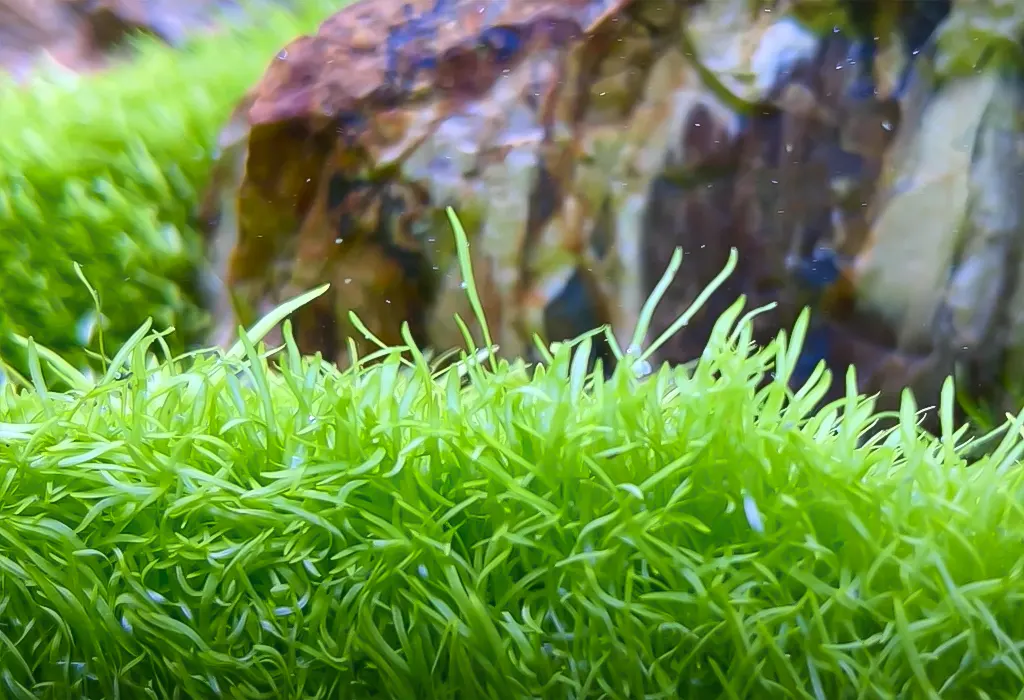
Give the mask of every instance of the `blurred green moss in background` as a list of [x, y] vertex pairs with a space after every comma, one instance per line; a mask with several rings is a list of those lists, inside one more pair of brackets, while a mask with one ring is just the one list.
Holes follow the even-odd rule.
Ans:
[[[253, 85], [280, 47], [299, 34], [313, 30], [320, 21], [344, 3], [313, 0], [294, 13], [281, 9], [260, 12], [257, 20], [194, 39], [181, 51], [149, 39], [139, 40], [132, 60], [101, 73], [81, 76], [62, 71], [42, 72], [24, 87], [7, 80], [0, 84], [0, 293], [0, 357], [18, 372], [25, 369], [25, 349], [14, 336], [32, 337], [80, 369], [97, 367], [86, 348], [96, 348], [95, 336], [102, 322], [106, 341], [117, 348], [150, 316], [158, 329], [173, 326], [178, 330], [168, 338], [178, 350], [198, 339], [208, 319], [198, 303], [195, 278], [204, 251], [193, 219], [196, 200], [207, 179], [217, 134], [242, 95]], [[101, 298], [103, 318], [97, 318], [94, 302], [73, 269], [76, 261]]]

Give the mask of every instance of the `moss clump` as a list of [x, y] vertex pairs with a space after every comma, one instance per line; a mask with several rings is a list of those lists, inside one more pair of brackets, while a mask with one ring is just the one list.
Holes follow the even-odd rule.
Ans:
[[[760, 351], [752, 349], [750, 315], [741, 317], [741, 301], [721, 319], [701, 360], [694, 368], [664, 368], [640, 380], [626, 361], [609, 377], [587, 370], [587, 339], [555, 348], [541, 367], [470, 359], [436, 372], [416, 353], [382, 348], [377, 363], [340, 371], [317, 357], [301, 358], [291, 341], [273, 362], [246, 337], [232, 352], [165, 360], [164, 340], [143, 326], [95, 382], [54, 360], [72, 391], [48, 393], [37, 370], [33, 389], [5, 388], [0, 397], [0, 682], [7, 697], [186, 697], [365, 698], [906, 698], [1017, 697], [1024, 678], [1024, 620], [1015, 605], [1024, 597], [1021, 416], [990, 456], [969, 465], [951, 427], [952, 387], [944, 393], [942, 436], [933, 438], [916, 429], [913, 402], [907, 397], [896, 428], [863, 441], [877, 418], [870, 400], [853, 395], [812, 415], [829, 379], [820, 368], [796, 394], [786, 388], [805, 325]], [[275, 319], [249, 333], [256, 340]]]
[[102, 291], [107, 337], [123, 343], [145, 318], [152, 317], [159, 327], [176, 326], [179, 332], [168, 339], [178, 349], [195, 339], [206, 320], [193, 295], [195, 269], [204, 254], [192, 221], [197, 195], [206, 180], [216, 135], [242, 94], [256, 81], [273, 55], [291, 38], [314, 28], [319, 20], [342, 3], [311, 1], [296, 15], [279, 10], [260, 16], [260, 21], [196, 40], [180, 52], [144, 39], [130, 62], [96, 75], [41, 74], [26, 89], [7, 82], [0, 84], [0, 316], [0, 356], [19, 369], [25, 368], [24, 348], [12, 339], [12, 333], [33, 337], [81, 369], [91, 362], [85, 350], [100, 322], [94, 315], [93, 303], [73, 271], [73, 262], [80, 262], [88, 279]]

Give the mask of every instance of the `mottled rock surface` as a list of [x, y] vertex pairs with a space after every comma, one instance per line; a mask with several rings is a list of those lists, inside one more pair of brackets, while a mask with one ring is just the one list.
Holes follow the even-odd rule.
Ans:
[[822, 358], [840, 375], [855, 362], [864, 389], [895, 397], [908, 385], [928, 399], [957, 361], [978, 382], [1003, 383], [1008, 354], [1024, 344], [1024, 314], [1010, 300], [1020, 262], [1020, 80], [1011, 63], [938, 77], [935, 35], [972, 10], [937, 2], [842, 4], [775, 2], [754, 10], [748, 0], [679, 1], [665, 0], [362, 0], [282, 49], [224, 131], [222, 156], [201, 215], [209, 222], [215, 275], [211, 290], [220, 341], [288, 297], [329, 281], [330, 291], [294, 317], [299, 345], [346, 364], [348, 336], [365, 352], [370, 347], [347, 322], [352, 310], [386, 343], [400, 343], [400, 324], [407, 320], [418, 343], [441, 350], [463, 345], [453, 314], [471, 321], [444, 208], [454, 206], [471, 237], [475, 276], [494, 339], [503, 355], [532, 357], [532, 334], [554, 342], [607, 323], [624, 346], [676, 246], [687, 252], [682, 270], [656, 316], [650, 339], [657, 337], [721, 269], [734, 246], [741, 264], [727, 285], [657, 359], [678, 362], [698, 356], [716, 317], [742, 292], [755, 304], [779, 303], [759, 320], [763, 340], [791, 324], [805, 304], [816, 309], [801, 376]]
[[1024, 237], [1024, 44], [1024, 5], [1004, 0], [977, 3], [958, 1], [911, 62], [900, 98], [900, 125], [884, 157], [874, 196], [864, 200], [869, 232], [849, 267], [853, 301], [832, 328], [831, 361], [840, 368], [855, 362], [865, 391], [880, 391], [894, 403], [900, 390], [907, 386], [925, 401], [933, 402], [946, 375], [956, 374], [960, 391], [996, 412], [1019, 410], [1024, 391], [1024, 364], [1021, 350], [1024, 337], [1024, 277], [1020, 275]]

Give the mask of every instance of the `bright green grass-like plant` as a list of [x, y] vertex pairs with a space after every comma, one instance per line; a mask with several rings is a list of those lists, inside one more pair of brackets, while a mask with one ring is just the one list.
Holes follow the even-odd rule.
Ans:
[[[913, 400], [905, 398], [896, 429], [871, 433], [873, 402], [855, 394], [813, 413], [829, 379], [821, 369], [796, 393], [787, 387], [807, 318], [768, 347], [753, 349], [750, 318], [739, 301], [721, 318], [700, 361], [694, 367], [638, 372], [644, 360], [626, 353], [610, 378], [587, 368], [589, 337], [554, 347], [540, 366], [504, 362], [473, 348], [447, 370], [434, 369], [414, 347], [384, 349], [343, 372], [318, 357], [300, 357], [285, 324], [286, 347], [275, 355], [258, 343], [267, 328], [323, 289], [301, 297], [247, 333], [232, 350], [172, 358], [163, 336], [142, 325], [95, 381], [31, 344], [29, 389], [7, 385], [0, 396], [0, 684], [9, 698], [722, 698], [1016, 698], [1023, 687], [1024, 514], [1022, 510], [1021, 417], [1009, 421], [1000, 443], [981, 460], [968, 465], [952, 425], [952, 388], [943, 393], [941, 436], [931, 437], [916, 428]], [[47, 391], [40, 367], [46, 361], [73, 390]], [[460, 256], [468, 273], [466, 237], [457, 229]]]
[[[146, 317], [152, 317], [160, 327], [176, 326], [179, 332], [167, 339], [179, 350], [195, 340], [207, 320], [195, 297], [195, 274], [204, 253], [193, 220], [197, 196], [207, 179], [217, 134], [239, 99], [288, 40], [310, 29], [344, 1], [308, 0], [297, 13], [265, 9], [249, 22], [194, 40], [181, 51], [144, 39], [129, 62], [98, 74], [81, 77], [58, 72], [42, 72], [24, 87], [0, 81], [0, 357], [24, 369], [25, 349], [11, 335], [33, 336], [80, 369], [91, 363], [86, 350], [102, 322], [111, 341], [123, 343]], [[98, 319], [72, 268], [78, 261], [91, 281], [103, 292], [104, 320]]]

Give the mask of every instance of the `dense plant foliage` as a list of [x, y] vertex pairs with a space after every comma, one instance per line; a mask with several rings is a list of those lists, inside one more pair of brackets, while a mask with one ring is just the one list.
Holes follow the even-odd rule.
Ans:
[[[829, 379], [821, 368], [796, 393], [786, 387], [806, 326], [762, 349], [752, 347], [750, 319], [738, 301], [719, 321], [707, 350], [696, 366], [652, 371], [633, 347], [610, 377], [587, 368], [589, 337], [553, 348], [540, 367], [496, 361], [484, 351], [469, 352], [446, 370], [435, 369], [413, 348], [386, 348], [343, 373], [318, 357], [300, 357], [291, 339], [275, 353], [254, 345], [271, 324], [324, 289], [301, 297], [243, 337], [232, 351], [171, 358], [163, 336], [143, 325], [96, 381], [31, 345], [32, 386], [0, 393], [0, 680], [8, 697], [216, 697], [488, 698], [931, 697], [1017, 697], [1024, 677], [1024, 621], [1015, 606], [1024, 595], [1021, 415], [986, 458], [969, 465], [952, 425], [952, 386], [944, 394], [941, 437], [921, 434], [908, 396], [893, 430], [868, 431], [879, 420], [870, 400], [854, 394], [815, 413]], [[50, 361], [73, 390], [48, 392], [38, 366]], [[469, 243], [458, 239], [465, 270]]]
[[[336, 1], [195, 42], [180, 56], [145, 41], [131, 64], [86, 79], [54, 73], [25, 89], [0, 85], [0, 348], [8, 381], [0, 383], [0, 686], [3, 697], [567, 698], [1017, 698], [1024, 683], [1024, 619], [1014, 607], [1024, 596], [1024, 412], [978, 440], [953, 427], [953, 385], [943, 392], [940, 435], [922, 433], [909, 395], [897, 415], [882, 416], [856, 392], [822, 409], [818, 404], [832, 378], [820, 367], [797, 392], [788, 387], [807, 321], [756, 349], [742, 299], [722, 317], [702, 358], [692, 366], [648, 368], [638, 335], [609, 378], [587, 363], [592, 336], [546, 349], [540, 366], [498, 361], [473, 347], [444, 369], [411, 347], [384, 348], [344, 372], [318, 357], [300, 357], [287, 329], [283, 349], [259, 345], [267, 329], [323, 289], [306, 294], [254, 328], [230, 351], [185, 352], [205, 322], [190, 289], [201, 246], [190, 217], [207, 174], [215, 134], [238, 99], [284, 42], [313, 25]], [[1006, 56], [1020, 45], [1020, 13], [1010, 1], [980, 3], [1004, 20], [986, 31], [983, 11], [943, 29], [948, 72], [973, 70], [972, 53], [954, 51], [986, 33]], [[468, 242], [457, 230], [464, 265]]]

